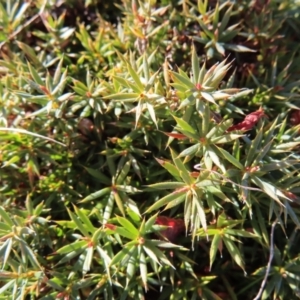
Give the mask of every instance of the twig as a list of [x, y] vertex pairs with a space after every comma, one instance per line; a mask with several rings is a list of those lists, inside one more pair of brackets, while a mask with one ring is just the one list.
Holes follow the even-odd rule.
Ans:
[[19, 128], [14, 128], [0, 127], [0, 132], [2, 131], [6, 132], [7, 131], [16, 133], [25, 134], [40, 138], [48, 141], [53, 142], [62, 146], [66, 147], [66, 145], [49, 137], [45, 136], [32, 132]]
[[269, 259], [265, 275], [258, 293], [254, 299], [252, 300], [258, 300], [260, 299], [267, 281], [267, 279], [269, 275], [274, 254], [274, 230], [276, 225], [278, 221], [278, 218], [276, 218], [276, 219], [272, 224], [270, 236], [270, 252]]
[[35, 15], [23, 25], [9, 36], [8, 39], [7, 39], [1, 43], [0, 44], [0, 49], [9, 41], [13, 39], [16, 36], [25, 28], [31, 24], [33, 22], [39, 17], [39, 14], [37, 14]]
[[198, 164], [193, 167], [197, 170], [205, 171], [209, 171], [209, 172], [217, 175], [224, 179], [224, 181], [231, 183], [232, 183], [232, 184], [247, 190], [259, 191], [261, 192], [262, 190], [258, 188], [250, 187], [241, 185], [229, 179], [225, 176], [215, 171], [206, 169], [199, 166], [201, 164]]
[[39, 13], [36, 14], [32, 17], [26, 22], [22, 25], [14, 32], [4, 41], [0, 43], [0, 51], [4, 45], [9, 41], [10, 41], [15, 38], [18, 34], [32, 23], [41, 15], [44, 10], [46, 5], [46, 0], [45, 2], [41, 8]]

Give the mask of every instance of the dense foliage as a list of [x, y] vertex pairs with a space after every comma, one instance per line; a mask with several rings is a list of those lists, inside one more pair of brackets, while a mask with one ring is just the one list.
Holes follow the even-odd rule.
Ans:
[[300, 69], [299, 52], [300, 5], [296, 0], [213, 1], [203, 0], [162, 1], [38, 0], [34, 1], [0, 0], [0, 264], [0, 299], [295, 299], [300, 296], [299, 220], [300, 216], [299, 133], [300, 126], [299, 99]]

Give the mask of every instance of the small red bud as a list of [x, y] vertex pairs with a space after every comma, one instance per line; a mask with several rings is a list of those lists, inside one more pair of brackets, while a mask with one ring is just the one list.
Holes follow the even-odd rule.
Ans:
[[262, 117], [266, 116], [263, 110], [260, 109], [252, 113], [251, 113], [244, 118], [244, 120], [236, 125], [234, 125], [228, 128], [228, 132], [232, 131], [237, 130], [247, 131], [252, 129]]
[[106, 223], [108, 224], [103, 225], [106, 226], [104, 227], [113, 231], [116, 229], [116, 226], [112, 224]]
[[165, 216], [158, 216], [156, 220], [156, 224], [161, 225], [167, 226], [170, 227], [160, 232], [163, 236], [167, 238], [169, 241], [174, 242], [180, 233], [184, 231], [185, 228], [184, 221], [181, 219], [170, 218]]
[[199, 90], [203, 89], [202, 88], [202, 85], [199, 83], [196, 84], [196, 89]]
[[290, 119], [290, 123], [295, 126], [300, 124], [300, 110], [295, 110], [293, 111], [292, 111]]

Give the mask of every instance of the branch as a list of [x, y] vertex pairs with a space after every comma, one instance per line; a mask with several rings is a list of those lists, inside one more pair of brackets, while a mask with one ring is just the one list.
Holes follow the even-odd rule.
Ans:
[[45, 2], [41, 8], [39, 13], [36, 14], [32, 17], [26, 22], [22, 25], [14, 32], [4, 41], [0, 43], [0, 51], [4, 45], [9, 41], [10, 41], [15, 38], [18, 34], [32, 23], [39, 17], [44, 10], [47, 2], [45, 1], [43, 2]]
[[276, 218], [276, 219], [272, 224], [270, 236], [270, 252], [269, 259], [265, 275], [258, 293], [254, 299], [252, 300], [258, 300], [260, 299], [267, 281], [267, 279], [269, 275], [274, 254], [274, 230], [276, 225], [278, 221], [278, 218]]
[[261, 192], [263, 191], [259, 188], [250, 187], [242, 185], [239, 184], [229, 179], [225, 176], [213, 170], [210, 170], [203, 168], [200, 167], [200, 164], [196, 164], [198, 165], [194, 165], [194, 169], [204, 171], [209, 171], [209, 172], [217, 175], [224, 179], [224, 181], [231, 183], [236, 186], [240, 187], [247, 190], [259, 191]]

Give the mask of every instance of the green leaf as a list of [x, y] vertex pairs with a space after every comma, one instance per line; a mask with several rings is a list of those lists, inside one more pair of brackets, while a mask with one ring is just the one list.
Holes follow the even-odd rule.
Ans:
[[115, 188], [119, 191], [133, 194], [141, 192], [142, 191], [137, 189], [137, 188], [127, 185], [116, 185]]
[[278, 161], [267, 163], [262, 166], [261, 166], [259, 170], [262, 172], [267, 172], [265, 173], [275, 170], [280, 170], [284, 168], [288, 168], [299, 163], [299, 161], [297, 160], [291, 160], [285, 159], [287, 160], [279, 161]]
[[109, 196], [108, 199], [107, 204], [106, 204], [103, 216], [103, 224], [106, 224], [109, 219], [110, 219], [114, 206], [115, 199], [114, 194], [114, 193], [115, 192], [111, 191]]
[[105, 195], [110, 193], [111, 191], [111, 187], [107, 187], [105, 188], [104, 188], [98, 191], [93, 193], [86, 197], [82, 200], [81, 199], [80, 203], [83, 203], [91, 201], [101, 197]]
[[180, 157], [182, 157], [191, 159], [189, 158], [191, 158], [200, 150], [201, 146], [198, 144], [196, 144], [192, 146], [187, 148], [180, 153], [178, 157], [182, 158]]
[[254, 234], [245, 230], [233, 229], [226, 229], [226, 234], [233, 235], [235, 235], [246, 238], [256, 238], [258, 237]]
[[184, 72], [185, 76], [182, 75], [178, 73], [174, 72], [171, 71], [170, 74], [172, 75], [174, 82], [180, 84], [185, 90], [190, 89], [195, 89], [195, 86], [190, 80]]
[[198, 78], [197, 83], [202, 85], [205, 75], [206, 71], [206, 66], [204, 62], [199, 72], [199, 74]]
[[223, 241], [227, 249], [231, 256], [234, 260], [243, 270], [246, 274], [244, 263], [240, 252], [236, 245], [231, 240], [224, 236]]
[[147, 83], [146, 87], [145, 88], [145, 92], [148, 93], [150, 91], [154, 84], [156, 79], [158, 76], [160, 72], [160, 70], [159, 70], [152, 75]]
[[111, 258], [108, 256], [107, 252], [100, 247], [101, 246], [96, 246], [96, 250], [104, 262], [106, 268], [105, 269], [106, 272], [108, 276], [110, 281], [111, 281], [110, 275], [110, 271], [109, 266], [111, 262]]
[[219, 187], [215, 186], [207, 186], [206, 189], [206, 191], [212, 195], [214, 195], [220, 199], [226, 202], [231, 202], [231, 201], [222, 191]]
[[137, 256], [138, 254], [138, 250], [136, 246], [133, 246], [131, 250], [130, 251], [130, 255], [129, 259], [127, 263], [126, 274], [126, 287], [128, 287], [128, 285], [132, 279], [135, 275], [136, 271], [136, 261], [138, 260]]
[[[26, 44], [19, 41], [16, 41], [16, 42], [18, 46], [34, 64], [35, 65], [38, 67], [41, 67], [42, 65], [37, 56], [36, 55], [35, 51], [29, 46]], [[28, 64], [29, 66], [29, 63]]]
[[45, 84], [39, 75], [37, 71], [33, 68], [29, 62], [27, 62], [28, 67], [31, 75], [35, 83], [41, 86], [44, 86]]
[[8, 261], [11, 256], [11, 252], [13, 244], [13, 238], [7, 238], [6, 241], [1, 244], [0, 250], [0, 254], [2, 258], [2, 263], [1, 261], [2, 267], [3, 270], [6, 266]]
[[6, 131], [21, 134], [25, 134], [36, 137], [40, 138], [44, 140], [50, 141], [60, 145], [64, 147], [66, 147], [66, 145], [53, 139], [46, 136], [43, 136], [39, 134], [22, 129], [16, 128], [10, 128], [0, 127], [0, 133], [1, 131], [8, 132]]
[[180, 173], [178, 169], [172, 164], [166, 161], [161, 160], [156, 158], [156, 161], [163, 167], [171, 174], [176, 178], [180, 179]]
[[43, 270], [43, 269], [38, 260], [36, 254], [26, 242], [22, 240], [19, 240], [20, 244], [20, 248], [22, 249], [22, 256], [25, 255], [22, 258], [23, 261], [28, 259], [33, 266], [33, 267], [38, 269], [39, 270]]
[[197, 2], [198, 8], [198, 12], [199, 10], [200, 14], [204, 16], [205, 15], [206, 15], [208, 4], [208, 0], [203, 0], [205, 1], [199, 0]]
[[259, 187], [269, 196], [276, 201], [281, 205], [283, 204], [281, 202], [277, 195], [277, 188], [276, 186], [262, 180], [256, 176], [251, 176], [251, 181], [254, 183]]
[[157, 183], [149, 185], [147, 186], [150, 188], [146, 189], [146, 191], [148, 190], [150, 191], [154, 189], [161, 190], [173, 189], [177, 189], [182, 188], [186, 186], [186, 184], [182, 182], [159, 182], [161, 183]]
[[136, 234], [134, 234], [126, 229], [126, 228], [121, 227], [109, 224], [106, 225], [105, 233], [109, 235], [114, 234], [118, 234], [130, 240], [136, 240]]
[[263, 135], [263, 128], [261, 128], [257, 134], [255, 138], [252, 142], [249, 150], [247, 154], [246, 162], [245, 163], [245, 167], [247, 167], [251, 166], [254, 159], [255, 159], [255, 155], [259, 152], [258, 149], [260, 149], [260, 146]]
[[256, 156], [255, 160], [254, 160], [252, 165], [255, 166], [259, 164], [260, 164], [260, 162], [264, 160], [265, 156], [266, 156], [270, 149], [273, 144], [273, 141], [272, 140], [264, 146], [260, 151], [258, 155]]
[[215, 234], [211, 243], [209, 255], [210, 255], [210, 270], [211, 270], [213, 262], [215, 261], [216, 254], [218, 250], [219, 249], [221, 253], [221, 257], [222, 255], [222, 240], [220, 235], [218, 234]]
[[[223, 121], [215, 126], [213, 126], [209, 132], [205, 131], [206, 135], [206, 138], [212, 142], [218, 139], [223, 138], [225, 134], [224, 133], [232, 124], [232, 120], [230, 119], [228, 120]], [[208, 116], [208, 118], [207, 122], [210, 124], [210, 116]], [[210, 115], [209, 108], [208, 109], [208, 115]], [[230, 133], [229, 136], [231, 135]]]
[[144, 90], [144, 86], [141, 81], [139, 76], [135, 71], [130, 65], [128, 62], [127, 67], [127, 68], [134, 82], [137, 86], [141, 94]]
[[[202, 226], [205, 231], [207, 230], [207, 225], [206, 216], [202, 202], [201, 197], [200, 191], [199, 190], [195, 190], [196, 193], [193, 193], [193, 205], [195, 205], [197, 210], [197, 213], [198, 215]], [[196, 227], [195, 229], [197, 229]]]
[[196, 134], [196, 132], [192, 126], [191, 126], [185, 121], [181, 118], [178, 118], [173, 115], [174, 120], [175, 119], [177, 123], [180, 127], [181, 128], [186, 131], [193, 134]]
[[230, 18], [233, 5], [230, 5], [226, 12], [225, 13], [222, 19], [221, 23], [219, 27], [219, 32], [222, 33], [226, 28], [228, 24]]
[[74, 210], [77, 215], [80, 219], [81, 221], [92, 234], [95, 230], [95, 228], [92, 224], [90, 220], [86, 215], [87, 214], [83, 213], [82, 209], [80, 209], [74, 205], [73, 206]]
[[146, 221], [143, 231], [141, 230], [140, 229], [140, 233], [144, 235], [145, 234], [149, 232], [153, 229], [153, 225], [155, 224], [158, 214], [156, 214], [152, 216]]
[[91, 175], [97, 179], [102, 183], [106, 184], [107, 185], [111, 185], [111, 179], [110, 179], [105, 175], [98, 170], [93, 169], [85, 167], [84, 167], [88, 172]]
[[206, 92], [201, 92], [201, 96], [206, 100], [211, 103], [217, 105], [217, 102], [216, 104], [215, 100], [212, 95]]
[[123, 203], [124, 202], [121, 198], [118, 192], [114, 190], [112, 192], [114, 196], [115, 201], [122, 215], [125, 216], [125, 211]]
[[[5, 293], [7, 290], [10, 294], [10, 289], [14, 287], [15, 286], [16, 286], [17, 279], [13, 279], [7, 282], [7, 283], [2, 285], [0, 289], [0, 293], [1, 295], [5, 295]], [[10, 272], [7, 272], [5, 275], [5, 272], [0, 272], [2, 273], [2, 277], [0, 273], [0, 278], [3, 277], [5, 278], [3, 279], [7, 279], [7, 277], [10, 277]], [[7, 274], [9, 274], [8, 276], [4, 276]]]
[[143, 68], [143, 72], [146, 80], [148, 83], [150, 75], [150, 71], [148, 62], [147, 57], [148, 56], [145, 51], [143, 57], [143, 62], [142, 64]]
[[194, 84], [201, 83], [197, 81], [199, 77], [200, 72], [199, 61], [196, 51], [195, 45], [193, 43], [192, 48], [192, 66], [193, 76], [193, 80]]
[[122, 185], [126, 181], [126, 177], [128, 174], [130, 170], [131, 165], [131, 161], [129, 158], [124, 165], [118, 166], [118, 171], [117, 169], [118, 175], [116, 181], [117, 186], [118, 185]]
[[139, 94], [137, 93], [117, 93], [115, 94], [111, 94], [104, 97], [102, 98], [105, 99], [120, 100], [130, 102], [134, 102], [138, 100]]
[[284, 204], [286, 208], [287, 213], [288, 213], [292, 220], [295, 224], [298, 227], [296, 228], [300, 228], [300, 223], [297, 215], [294, 210], [290, 205], [288, 201], [285, 201]]
[[223, 43], [218, 42], [216, 43], [215, 44], [216, 50], [223, 56], [225, 56], [225, 49], [223, 45]]
[[141, 245], [138, 246], [139, 254], [139, 263], [141, 278], [145, 289], [147, 292], [147, 278], [148, 274], [147, 267], [146, 258], [143, 250]]
[[214, 148], [213, 145], [210, 147], [208, 146], [206, 147], [206, 151], [211, 159], [214, 163], [215, 165], [219, 167], [222, 171], [224, 174], [226, 171], [226, 169], [222, 161], [221, 161]]
[[144, 212], [147, 213], [148, 213], [154, 210], [156, 210], [166, 205], [170, 202], [174, 202], [179, 204], [185, 196], [186, 194], [186, 190], [181, 191], [181, 190], [179, 191], [175, 191], [172, 193], [162, 198], [157, 201]]
[[140, 94], [140, 90], [137, 85], [133, 83], [128, 80], [124, 79], [123, 77], [115, 76], [114, 75], [113, 79], [122, 85], [129, 88], [130, 89], [132, 89], [134, 93], [136, 93], [138, 95]]
[[214, 39], [214, 35], [202, 21], [199, 17], [197, 20], [202, 29], [207, 37], [208, 39], [213, 41]]
[[150, 115], [150, 116], [156, 127], [157, 129], [158, 127], [156, 116], [155, 110], [153, 105], [147, 102], [146, 101], [146, 106]]
[[70, 217], [72, 220], [76, 225], [76, 226], [81, 232], [84, 236], [89, 238], [91, 237], [87, 229], [81, 221], [79, 221], [78, 217], [68, 209], [67, 210], [68, 212]]
[[148, 255], [158, 263], [158, 259], [165, 265], [172, 267], [174, 270], [175, 268], [167, 258], [164, 253], [153, 245], [151, 241], [146, 241], [146, 242], [143, 246], [143, 248]]
[[132, 254], [135, 250], [137, 241], [131, 241], [124, 245], [123, 249], [116, 254], [112, 259], [110, 263], [110, 266], [118, 265], [122, 260], [123, 262], [124, 263], [119, 266], [124, 266], [130, 258]]
[[156, 246], [160, 248], [182, 248], [180, 249], [188, 251], [188, 249], [187, 248], [183, 248], [182, 246], [174, 244], [169, 242], [158, 240], [151, 240], [151, 243]]
[[187, 185], [192, 185], [195, 181], [195, 180], [189, 173], [185, 167], [181, 160], [178, 156], [176, 152], [171, 149], [170, 149], [172, 157], [173, 160], [179, 172], [180, 177], [182, 178]]
[[122, 217], [117, 216], [117, 219], [120, 224], [125, 228], [126, 228], [126, 230], [130, 232], [137, 237], [138, 237], [139, 233], [139, 230], [128, 220]]
[[217, 147], [217, 148], [221, 153], [225, 159], [238, 168], [238, 169], [243, 170], [244, 168], [244, 166], [235, 158], [229, 153], [225, 150], [223, 148]]
[[210, 142], [214, 144], [222, 144], [231, 142], [243, 136], [244, 135], [234, 134], [227, 134], [225, 135], [212, 138]]
[[90, 271], [91, 267], [91, 265], [93, 257], [94, 251], [93, 247], [88, 247], [87, 249], [86, 247], [85, 253], [85, 257], [82, 269], [82, 271], [84, 275], [88, 272]]
[[226, 44], [226, 48], [227, 48], [234, 51], [239, 52], [257, 52], [257, 50], [254, 50], [242, 45], [232, 44]]
[[99, 241], [100, 237], [103, 232], [103, 228], [101, 228], [103, 227], [99, 228], [95, 230], [94, 230], [93, 234], [92, 239], [91, 238], [93, 244], [97, 244]]
[[14, 224], [12, 220], [11, 219], [11, 218], [2, 206], [0, 206], [0, 215], [3, 221], [8, 225], [12, 227], [13, 225], [14, 227]]
[[170, 202], [164, 207], [163, 211], [168, 210], [172, 208], [177, 206], [184, 201], [185, 197], [181, 197], [179, 198], [175, 201]]

